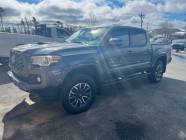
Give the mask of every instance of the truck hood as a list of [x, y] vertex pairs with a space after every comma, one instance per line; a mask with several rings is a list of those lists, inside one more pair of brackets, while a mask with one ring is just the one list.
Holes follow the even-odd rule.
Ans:
[[23, 53], [27, 53], [31, 55], [40, 55], [57, 54], [68, 55], [76, 52], [77, 54], [77, 50], [79, 52], [85, 53], [85, 49], [87, 53], [94, 52], [97, 50], [97, 47], [93, 46], [89, 46], [78, 43], [55, 43], [51, 42], [53, 43], [44, 43], [38, 44], [40, 43], [33, 44], [29, 44], [18, 46], [12, 49], [13, 51], [17, 51]]

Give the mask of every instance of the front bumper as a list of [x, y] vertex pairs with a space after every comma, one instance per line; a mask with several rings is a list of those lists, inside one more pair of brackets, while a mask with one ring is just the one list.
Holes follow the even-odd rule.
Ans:
[[45, 88], [45, 85], [37, 84], [30, 84], [23, 81], [22, 81], [15, 76], [11, 71], [8, 71], [8, 74], [10, 78], [16, 86], [25, 91], [29, 91], [39, 89]]
[[23, 90], [28, 92], [34, 90], [38, 90], [47, 88], [52, 87], [58, 87], [61, 83], [62, 85], [63, 77], [61, 76], [61, 72], [60, 75], [56, 74], [51, 72], [51, 73], [41, 75], [42, 79], [43, 78], [41, 83], [32, 84], [28, 82], [27, 81], [29, 80], [24, 80], [24, 81], [15, 75], [12, 71], [8, 71], [8, 74], [10, 78], [16, 86]]

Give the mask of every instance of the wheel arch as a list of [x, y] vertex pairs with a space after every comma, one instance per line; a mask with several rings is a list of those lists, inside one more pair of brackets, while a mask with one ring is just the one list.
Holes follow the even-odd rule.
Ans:
[[164, 68], [164, 73], [166, 71], [167, 59], [166, 55], [163, 55], [159, 57], [158, 58], [155, 63], [155, 65], [158, 61], [162, 61], [163, 62], [165, 67]]
[[96, 66], [94, 65], [88, 65], [86, 66], [81, 66], [74, 68], [67, 73], [64, 79], [64, 83], [71, 77], [77, 74], [86, 74], [92, 77], [99, 88], [100, 83], [101, 79], [100, 81], [100, 74]]

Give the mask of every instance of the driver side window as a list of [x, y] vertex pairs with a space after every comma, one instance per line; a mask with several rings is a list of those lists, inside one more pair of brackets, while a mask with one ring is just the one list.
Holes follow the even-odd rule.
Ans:
[[129, 36], [128, 31], [124, 30], [126, 29], [119, 28], [115, 28], [117, 29], [112, 30], [110, 34], [109, 40], [107, 41], [114, 40], [115, 40], [115, 42], [111, 44], [108, 45], [111, 45], [112, 47], [116, 47], [127, 48], [129, 47]]

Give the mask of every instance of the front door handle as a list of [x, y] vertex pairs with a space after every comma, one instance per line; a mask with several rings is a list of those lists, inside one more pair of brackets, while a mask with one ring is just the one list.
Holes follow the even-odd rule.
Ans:
[[132, 53], [134, 51], [129, 50], [128, 53]]

